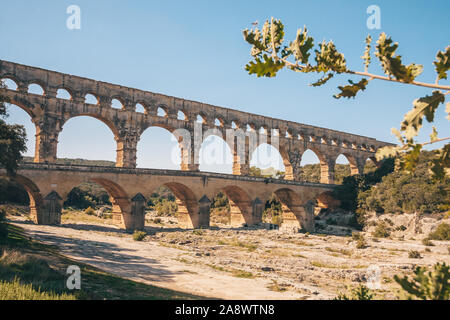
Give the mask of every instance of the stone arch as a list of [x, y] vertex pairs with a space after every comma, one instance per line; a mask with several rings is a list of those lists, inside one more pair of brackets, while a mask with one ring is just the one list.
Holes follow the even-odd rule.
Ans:
[[158, 107], [156, 109], [156, 115], [160, 117], [168, 117], [168, 110], [167, 106], [163, 105], [158, 105]]
[[141, 102], [137, 102], [135, 105], [135, 109], [134, 111], [138, 113], [140, 113], [147, 114], [147, 109], [148, 109], [145, 104], [146, 103]]
[[47, 93], [47, 89], [45, 85], [42, 81], [38, 80], [32, 80], [34, 81], [29, 81], [27, 84], [27, 93], [32, 94], [34, 94], [33, 93], [29, 91], [32, 90], [40, 88], [42, 91], [42, 93], [34, 93], [35, 94], [45, 96]]
[[184, 110], [178, 110], [177, 113], [177, 118], [178, 120], [187, 121], [189, 120], [188, 114], [189, 113]]
[[[95, 94], [90, 92], [86, 92], [83, 96], [84, 96], [84, 103], [93, 105], [97, 105], [101, 102], [100, 101], [99, 97]], [[95, 103], [91, 103], [95, 101]]]
[[340, 153], [336, 158], [335, 161], [337, 160], [340, 155], [344, 156], [347, 160], [349, 164], [350, 168], [350, 174], [352, 175], [356, 175], [360, 173], [360, 169], [358, 165], [357, 159], [351, 154], [346, 152], [342, 152], [344, 153]]
[[[37, 110], [40, 114], [40, 109], [34, 109], [34, 106], [30, 105], [27, 103], [19, 103], [15, 100], [10, 100], [7, 105], [13, 105], [25, 112], [29, 117], [29, 119], [32, 124], [30, 130], [27, 130], [28, 125], [22, 121], [22, 126], [23, 124], [26, 130], [27, 138], [28, 152], [30, 152], [30, 149], [34, 151], [33, 154], [28, 153], [28, 155], [33, 156], [36, 161], [37, 152], [39, 148], [36, 137], [40, 132], [41, 130], [39, 126], [39, 117], [35, 113]], [[10, 117], [15, 115], [10, 112], [7, 112], [10, 114]], [[12, 118], [8, 118], [7, 121]], [[15, 123], [19, 123], [16, 120]], [[32, 142], [32, 144], [29, 143]]]
[[[382, 161], [378, 161], [375, 156], [369, 156], [371, 157], [367, 157], [363, 158], [366, 159], [362, 162], [362, 166], [361, 170], [362, 170], [361, 174], [364, 173], [366, 173], [366, 171], [373, 171], [380, 167], [382, 163]], [[374, 168], [369, 169], [371, 168], [373, 164]]]
[[[14, 78], [16, 77], [10, 76], [3, 76], [0, 80], [6, 87], [6, 89], [10, 90], [17, 91], [19, 87], [19, 82]], [[9, 86], [12, 84], [8, 85], [8, 82], [12, 82], [13, 86], [14, 87]], [[10, 81], [7, 81], [8, 80]]]
[[308, 148], [303, 151], [302, 156], [302, 165], [304, 162], [304, 157], [305, 153], [309, 150], [310, 151], [318, 158], [320, 167], [320, 176], [319, 181], [313, 181], [311, 182], [329, 183], [333, 183], [334, 179], [334, 171], [335, 161], [336, 157], [329, 157], [327, 158], [319, 149], [312, 146], [308, 146]]
[[73, 116], [65, 118], [63, 122], [61, 124], [61, 128], [70, 120], [79, 117], [89, 117], [94, 118], [102, 122], [110, 129], [114, 136], [114, 137], [118, 137], [119, 135], [119, 130], [111, 120], [96, 113], [90, 112], [82, 112]]
[[38, 224], [47, 224], [48, 222], [44, 214], [44, 200], [40, 190], [34, 182], [28, 178], [21, 175], [17, 174], [11, 178], [25, 189], [28, 194], [30, 202], [29, 206], [30, 208], [30, 215], [34, 222]]
[[16, 97], [12, 97], [14, 98], [9, 98], [8, 103], [16, 106], [28, 113], [32, 120], [32, 122], [36, 124], [36, 123], [43, 113], [43, 111], [40, 105], [38, 104], [34, 104], [28, 101], [28, 99], [23, 99]]
[[[169, 152], [169, 156], [164, 157], [164, 164], [173, 164], [165, 167], [157, 166], [158, 169], [165, 169], [178, 170], [180, 169], [181, 161], [182, 143], [179, 138], [174, 134], [175, 130], [173, 127], [168, 125], [164, 122], [159, 123], [155, 122], [150, 126], [148, 126], [142, 129], [141, 133], [140, 133], [136, 149], [136, 158], [138, 167], [154, 168], [152, 163], [150, 167], [149, 165], [145, 165], [144, 162], [153, 160], [146, 156], [146, 154], [154, 155], [157, 148], [160, 153]], [[152, 136], [154, 135], [159, 138], [147, 140], [148, 135]], [[171, 148], [175, 146], [178, 145], [177, 149], [166, 150], [167, 148]], [[169, 137], [162, 137], [162, 135], [166, 135], [167, 132], [171, 135]], [[163, 143], [155, 148], [154, 143]], [[175, 139], [172, 141], [166, 141], [167, 138], [170, 139]], [[163, 129], [158, 132], [154, 129]], [[148, 148], [144, 148], [146, 144]]]
[[292, 190], [288, 188], [281, 188], [273, 192], [282, 206], [282, 216], [283, 220], [282, 225], [282, 229], [295, 231], [296, 232], [302, 229], [309, 232], [314, 231], [314, 204], [312, 201], [304, 203], [301, 197], [296, 193]]
[[231, 174], [233, 170], [233, 151], [231, 141], [227, 141], [223, 134], [222, 128], [215, 127], [205, 131], [199, 150], [199, 165], [200, 171], [206, 171], [227, 173]]
[[124, 226], [127, 230], [131, 230], [136, 229], [135, 220], [131, 215], [131, 204], [129, 198], [127, 194], [121, 186], [114, 182], [108, 179], [97, 177], [93, 177], [88, 179], [89, 182], [97, 183], [103, 187], [107, 191], [111, 198], [113, 219], [118, 223]]
[[[72, 90], [66, 87], [59, 87], [56, 91], [56, 98], [60, 99], [69, 100], [73, 100], [73, 94]], [[66, 96], [66, 92], [69, 97], [64, 97], [65, 94]], [[61, 95], [62, 93], [62, 97]]]
[[177, 216], [179, 225], [181, 228], [188, 229], [196, 228], [200, 226], [201, 222], [199, 215], [199, 206], [198, 201], [193, 191], [183, 184], [176, 182], [168, 182], [163, 185], [168, 188], [175, 195], [178, 208]]
[[240, 227], [244, 225], [244, 224], [249, 225], [255, 223], [252, 214], [252, 205], [251, 200], [248, 194], [241, 188], [237, 186], [233, 185], [229, 185], [222, 188], [221, 190], [225, 193], [229, 200], [230, 210], [230, 221], [231, 227]]
[[81, 117], [86, 117], [93, 118], [105, 124], [112, 134], [114, 140], [116, 145], [115, 155], [116, 165], [119, 158], [119, 151], [121, 150], [121, 146], [122, 140], [120, 136], [118, 128], [114, 124], [113, 122], [106, 118], [98, 114], [88, 112], [84, 113], [85, 112], [74, 115], [76, 116], [69, 117], [65, 119], [61, 122], [61, 130], [57, 134], [56, 140], [58, 144], [55, 149], [57, 149], [55, 154], [57, 155], [60, 148], [58, 147], [61, 142], [60, 135], [64, 130], [64, 126], [71, 120]]
[[202, 124], [205, 125], [207, 124], [207, 116], [202, 112], [201, 112], [197, 114], [196, 121], [197, 122]]
[[111, 97], [111, 105], [110, 103], [111, 108], [119, 110], [125, 110], [125, 101], [122, 97], [118, 96], [115, 96]]
[[[249, 160], [249, 165], [257, 167], [263, 169], [272, 167], [276, 170], [281, 171], [286, 173], [289, 169], [291, 165], [286, 150], [280, 147], [278, 149], [269, 142], [262, 141], [258, 141], [257, 145], [254, 149], [250, 151]], [[256, 157], [256, 163], [255, 160], [255, 155]]]

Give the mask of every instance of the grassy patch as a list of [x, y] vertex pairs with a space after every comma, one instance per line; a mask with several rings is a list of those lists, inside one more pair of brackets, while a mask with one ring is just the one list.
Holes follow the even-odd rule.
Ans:
[[[122, 300], [133, 299], [201, 299], [201, 297], [188, 294], [128, 280], [108, 273], [96, 268], [68, 258], [62, 255], [53, 247], [29, 239], [22, 229], [13, 225], [5, 223], [0, 223], [2, 229], [7, 231], [6, 236], [0, 237], [0, 296], [21, 299], [29, 298], [54, 299], [90, 299], [101, 300], [118, 299]], [[69, 265], [79, 266], [81, 271], [81, 290], [70, 290], [66, 288], [67, 275], [66, 270]]]
[[230, 241], [228, 240], [219, 240], [218, 243], [220, 245], [230, 245], [230, 246], [246, 248], [249, 252], [253, 252], [254, 251], [258, 248], [258, 244], [254, 243], [246, 243], [235, 239]]
[[250, 272], [249, 272], [242, 270], [234, 270], [233, 269], [232, 274], [234, 277], [243, 278], [254, 278], [255, 276]]
[[133, 234], [133, 240], [138, 241], [143, 241], [147, 234], [145, 233], [147, 232], [140, 231], [135, 231]]
[[272, 280], [272, 283], [267, 286], [268, 289], [272, 291], [279, 292], [284, 292], [288, 290], [286, 286], [278, 283], [276, 280]]
[[74, 295], [66, 294], [67, 293], [60, 294], [56, 294], [52, 292], [42, 292], [40, 288], [35, 288], [30, 284], [23, 284], [16, 278], [12, 281], [0, 281], [0, 300], [74, 300], [76, 299]]
[[350, 250], [342, 249], [336, 249], [328, 247], [324, 249], [326, 249], [326, 251], [327, 251], [335, 253], [339, 253], [346, 256], [351, 256], [351, 252]]

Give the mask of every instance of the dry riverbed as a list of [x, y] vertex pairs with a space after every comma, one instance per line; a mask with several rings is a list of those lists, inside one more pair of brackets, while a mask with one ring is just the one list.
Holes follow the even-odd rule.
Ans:
[[[356, 248], [357, 241], [350, 236], [341, 236], [321, 234], [283, 233], [279, 230], [214, 228], [203, 230], [182, 230], [177, 228], [175, 218], [148, 217], [146, 229], [147, 235], [143, 241], [134, 241], [131, 235], [112, 224], [110, 219], [103, 219], [74, 212], [63, 215], [63, 224], [59, 226], [43, 226], [30, 223], [25, 216], [10, 216], [10, 220], [24, 228], [34, 239], [57, 246], [64, 255], [95, 266], [119, 276], [146, 283], [201, 296], [228, 299], [332, 299], [339, 292], [346, 292], [348, 287], [353, 287], [372, 279], [379, 280], [379, 289], [375, 290], [376, 298], [395, 299], [397, 286], [391, 277], [396, 274], [410, 274], [416, 265], [430, 266], [437, 262], [450, 263], [450, 241], [433, 241], [434, 246], [425, 246], [419, 239], [408, 238], [401, 240], [399, 236], [375, 239], [368, 233], [363, 233], [368, 247], [361, 249]], [[414, 250], [420, 253], [421, 258], [409, 258], [409, 252]]]

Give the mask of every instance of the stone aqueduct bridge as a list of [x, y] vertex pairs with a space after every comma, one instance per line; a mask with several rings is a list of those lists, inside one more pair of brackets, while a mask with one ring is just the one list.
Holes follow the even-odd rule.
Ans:
[[[34, 162], [21, 165], [16, 178], [30, 194], [31, 208], [37, 223], [59, 223], [62, 201], [70, 190], [81, 182], [90, 181], [100, 184], [108, 191], [113, 201], [113, 210], [122, 220], [127, 229], [138, 229], [143, 227], [144, 218], [143, 211], [145, 200], [142, 194], [150, 194], [159, 186], [166, 185], [177, 196], [180, 226], [187, 228], [209, 226], [209, 201], [219, 191], [224, 191], [230, 199], [233, 225], [260, 223], [264, 203], [272, 193], [276, 194], [283, 206], [284, 225], [314, 230], [312, 202], [333, 188], [335, 160], [342, 153], [349, 161], [352, 174], [361, 173], [368, 158], [375, 162], [374, 155], [377, 149], [389, 144], [371, 138], [258, 115], [168, 96], [0, 60], [0, 80], [10, 79], [17, 84], [16, 90], [6, 89], [1, 93], [9, 102], [18, 106], [28, 113], [36, 127], [36, 142]], [[263, 132], [264, 139], [253, 143], [248, 142], [250, 135], [238, 136], [227, 142], [233, 154], [233, 175], [199, 172], [198, 152], [190, 152], [199, 148], [198, 139], [179, 138], [181, 153], [181, 170], [165, 170], [135, 169], [137, 144], [142, 133], [151, 126], [162, 127], [175, 134], [181, 128], [193, 138], [199, 125], [205, 133], [200, 142], [210, 133], [225, 137], [227, 132]], [[78, 116], [91, 116], [105, 123], [113, 133], [117, 144], [116, 167], [72, 166], [55, 165], [59, 134], [68, 120]], [[272, 144], [275, 140], [286, 169], [285, 180], [265, 179], [248, 176], [250, 154], [262, 143]], [[299, 182], [301, 156], [309, 148], [319, 157], [321, 170], [321, 184]], [[43, 95], [28, 93], [30, 84], [36, 84], [43, 88]], [[58, 89], [64, 89], [71, 95], [70, 99], [57, 98]], [[86, 103], [86, 97], [89, 93], [98, 99], [96, 104]], [[112, 108], [114, 98], [121, 103], [122, 109]], [[136, 112], [137, 104], [143, 105], [145, 112]], [[164, 110], [163, 116], [157, 110]]]

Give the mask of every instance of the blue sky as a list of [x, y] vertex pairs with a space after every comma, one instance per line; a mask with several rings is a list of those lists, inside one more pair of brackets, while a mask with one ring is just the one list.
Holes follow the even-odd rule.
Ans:
[[[396, 142], [389, 130], [393, 127], [398, 127], [403, 116], [410, 108], [413, 100], [432, 91], [424, 88], [373, 81], [366, 90], [355, 99], [347, 100], [332, 98], [337, 86], [346, 83], [348, 76], [340, 76], [319, 89], [307, 86], [317, 78], [283, 70], [276, 78], [257, 78], [246, 73], [244, 66], [249, 60], [249, 45], [242, 39], [242, 30], [250, 26], [257, 19], [260, 23], [271, 16], [281, 19], [285, 25], [287, 39], [293, 39], [298, 28], [306, 25], [316, 42], [332, 39], [340, 51], [344, 53], [350, 68], [361, 71], [365, 37], [370, 33], [375, 40], [381, 32], [385, 32], [401, 44], [398, 51], [407, 65], [412, 62], [423, 64], [425, 69], [418, 81], [435, 82], [435, 73], [432, 63], [438, 50], [443, 50], [448, 45], [450, 26], [450, 3], [446, 1], [283, 1], [155, 1], [30, 1], [16, 0], [2, 2], [0, 14], [0, 59], [16, 62], [165, 94], [274, 117], [374, 137], [379, 140]], [[60, 136], [58, 157], [66, 157], [114, 160], [116, 146], [111, 132], [99, 121], [81, 116], [67, 122]], [[145, 132], [138, 147], [138, 163], [141, 167], [176, 168], [170, 157], [174, 143], [163, 129], [151, 128]], [[66, 8], [73, 3], [81, 8], [81, 30], [66, 29]], [[381, 10], [381, 30], [369, 30], [366, 25], [368, 5], [377, 4]], [[17, 122], [26, 125], [29, 135], [34, 135], [28, 116], [18, 108], [10, 108], [9, 122]], [[450, 136], [450, 128], [441, 105], [435, 124], [441, 137]], [[226, 164], [201, 165], [203, 170], [230, 172], [231, 160], [228, 156]], [[369, 71], [382, 74], [378, 61], [374, 59]], [[425, 125], [420, 139], [426, 140], [431, 130], [431, 126]], [[34, 138], [30, 137], [30, 154], [34, 149]], [[305, 163], [313, 162], [313, 156], [304, 156]], [[270, 165], [263, 160], [262, 167]]]

